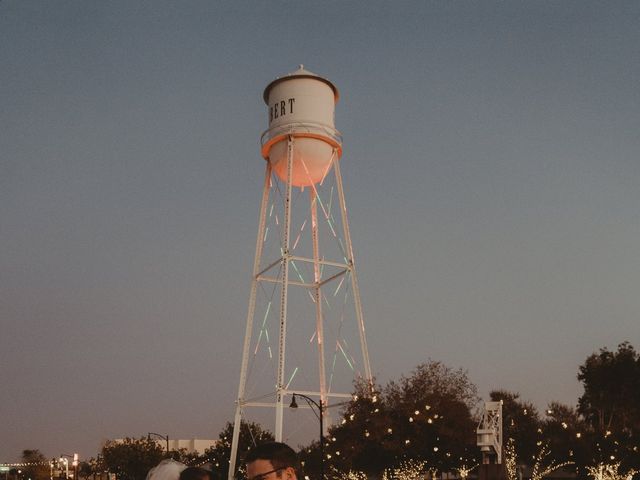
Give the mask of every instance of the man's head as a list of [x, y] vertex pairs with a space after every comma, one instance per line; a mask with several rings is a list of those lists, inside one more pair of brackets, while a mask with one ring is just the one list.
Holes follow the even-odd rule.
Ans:
[[245, 459], [248, 480], [273, 480], [277, 479], [292, 480], [302, 479], [300, 463], [294, 450], [286, 444], [278, 442], [269, 442], [257, 446], [251, 449], [246, 455]]
[[197, 467], [189, 467], [184, 469], [180, 474], [179, 480], [211, 480], [211, 475], [209, 471], [203, 468]]

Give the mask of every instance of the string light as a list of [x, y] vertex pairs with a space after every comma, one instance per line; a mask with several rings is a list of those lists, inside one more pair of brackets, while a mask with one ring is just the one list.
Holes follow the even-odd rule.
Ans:
[[636, 470], [632, 469], [626, 472], [621, 472], [620, 467], [621, 463], [619, 462], [612, 464], [605, 464], [601, 463], [592, 467], [587, 467], [588, 474], [596, 480], [624, 480], [633, 477], [637, 472]]
[[[532, 466], [531, 480], [541, 480], [550, 473], [564, 466], [574, 464], [574, 462], [555, 463], [555, 461], [550, 461], [550, 452], [544, 436], [546, 432], [541, 428], [537, 428], [536, 431], [539, 436], [536, 442], [538, 449], [537, 453], [531, 456], [531, 460], [522, 462]], [[458, 458], [444, 448], [440, 449], [439, 445], [435, 446], [431, 445], [432, 451], [438, 454], [438, 456], [432, 456], [439, 462], [450, 462], [444, 458]], [[370, 416], [380, 412], [380, 408], [371, 407], [364, 415], [362, 422], [372, 427], [374, 419]], [[381, 479], [392, 480], [401, 480], [401, 476], [394, 474], [395, 470], [386, 470]], [[421, 412], [417, 407], [411, 414], [406, 417], [409, 423], [420, 423], [420, 419], [416, 418]], [[425, 419], [428, 424], [433, 424], [435, 420], [444, 418], [444, 416], [437, 413], [432, 412], [430, 417], [425, 413]], [[563, 421], [554, 424], [565, 430], [576, 427], [570, 422]], [[577, 454], [573, 449], [567, 448], [564, 451], [572, 461]], [[457, 471], [460, 479], [465, 480], [466, 476], [461, 474], [460, 470], [447, 463], [443, 463], [450, 469]], [[352, 413], [342, 419], [342, 425], [346, 424], [348, 420], [354, 421], [356, 414]], [[336, 475], [334, 478], [342, 480], [349, 480], [345, 474], [336, 470]], [[595, 478], [598, 480], [623, 480], [624, 477], [617, 478], [609, 476]], [[629, 445], [625, 447], [627, 452], [638, 452], [638, 446], [633, 446]], [[378, 401], [377, 395], [364, 398], [374, 404]], [[583, 438], [582, 432], [575, 432], [570, 434], [575, 436], [574, 438], [579, 439]], [[613, 431], [607, 430], [600, 438], [614, 435]], [[367, 430], [361, 431], [365, 438], [371, 437], [371, 432]], [[386, 432], [389, 436], [394, 432], [390, 425], [386, 427]], [[408, 446], [412, 443], [412, 438], [404, 438], [404, 444]], [[611, 439], [607, 445], [619, 445], [619, 441]], [[619, 454], [614, 455], [606, 455], [610, 461], [614, 461]], [[396, 456], [396, 461], [407, 457], [407, 453]], [[506, 475], [508, 480], [517, 480], [517, 470], [515, 476]], [[508, 449], [505, 449], [505, 463], [509, 463]], [[522, 411], [525, 416], [531, 413], [535, 416], [535, 412], [529, 412], [525, 407]], [[429, 411], [433, 408], [426, 403], [424, 411]], [[514, 458], [518, 458], [515, 455], [515, 443], [512, 445]], [[339, 457], [342, 453], [338, 450], [333, 455]], [[411, 479], [404, 477], [405, 480], [417, 480], [418, 476]], [[383, 412], [386, 420], [387, 411], [384, 407]], [[461, 464], [465, 461], [463, 457], [459, 457]], [[515, 426], [516, 423], [511, 418], [511, 425]], [[552, 410], [548, 409], [547, 414], [553, 414]], [[357, 441], [355, 446], [351, 446], [352, 450], [357, 448]], [[336, 442], [336, 438], [332, 436], [331, 441]], [[358, 399], [358, 395], [354, 395], [354, 400]], [[421, 447], [421, 442], [417, 442], [415, 449], [419, 444]], [[432, 431], [438, 432], [437, 427]], [[326, 458], [332, 458], [329, 454]], [[392, 437], [388, 437], [390, 442]], [[373, 430], [374, 433], [379, 430]]]

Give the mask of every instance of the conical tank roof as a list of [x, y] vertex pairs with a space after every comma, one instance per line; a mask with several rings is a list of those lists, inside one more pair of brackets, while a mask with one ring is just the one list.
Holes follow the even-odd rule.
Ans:
[[331, 81], [305, 69], [304, 65], [300, 64], [298, 70], [277, 78], [267, 85], [263, 94], [263, 98], [266, 104], [268, 104], [269, 91], [277, 84], [283, 81], [295, 78], [312, 78], [325, 83], [330, 86], [334, 93], [336, 104], [339, 98], [339, 93], [337, 88]]

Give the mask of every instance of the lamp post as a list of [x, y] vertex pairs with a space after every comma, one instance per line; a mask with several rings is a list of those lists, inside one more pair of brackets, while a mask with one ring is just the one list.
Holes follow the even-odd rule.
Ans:
[[290, 404], [290, 408], [297, 409], [298, 405], [296, 402], [296, 395], [304, 399], [308, 403], [309, 407], [313, 409], [312, 405], [318, 409], [318, 415], [320, 427], [320, 442], [319, 446], [320, 452], [320, 480], [324, 480], [324, 437], [323, 414], [324, 407], [323, 403], [321, 399], [317, 402], [311, 398], [305, 395], [301, 394], [293, 393], [292, 400]]
[[72, 455], [68, 454], [61, 454], [60, 456], [59, 463], [64, 463], [65, 467], [65, 477], [68, 478], [69, 474], [69, 468], [68, 470], [69, 463], [68, 458], [72, 458], [72, 463], [74, 475], [74, 480], [78, 480], [78, 463], [79, 465], [78, 458], [79, 458], [77, 452]]
[[148, 440], [151, 440], [151, 435], [154, 435], [166, 441], [166, 448], [167, 458], [169, 455], [169, 436], [167, 435], [162, 435], [157, 433], [151, 432], [149, 432], [148, 435]]

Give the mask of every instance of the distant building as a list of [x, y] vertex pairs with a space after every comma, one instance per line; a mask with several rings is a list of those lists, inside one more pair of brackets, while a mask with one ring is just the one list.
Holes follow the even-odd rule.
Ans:
[[[206, 439], [173, 439], [169, 438], [168, 444], [168, 448], [170, 451], [184, 449], [189, 453], [198, 453], [199, 455], [203, 455], [206, 449], [215, 446], [218, 440]], [[158, 438], [152, 438], [163, 450], [167, 448], [167, 443], [166, 439]], [[118, 443], [122, 443], [125, 440], [121, 438], [119, 439], [113, 440]]]
[[[169, 450], [178, 450], [183, 448], [187, 450], [187, 452], [191, 453], [195, 452], [201, 455], [204, 454], [205, 450], [216, 445], [217, 440], [205, 439], [173, 439], [169, 438]], [[156, 439], [157, 443], [166, 448], [166, 443], [164, 440]]]

